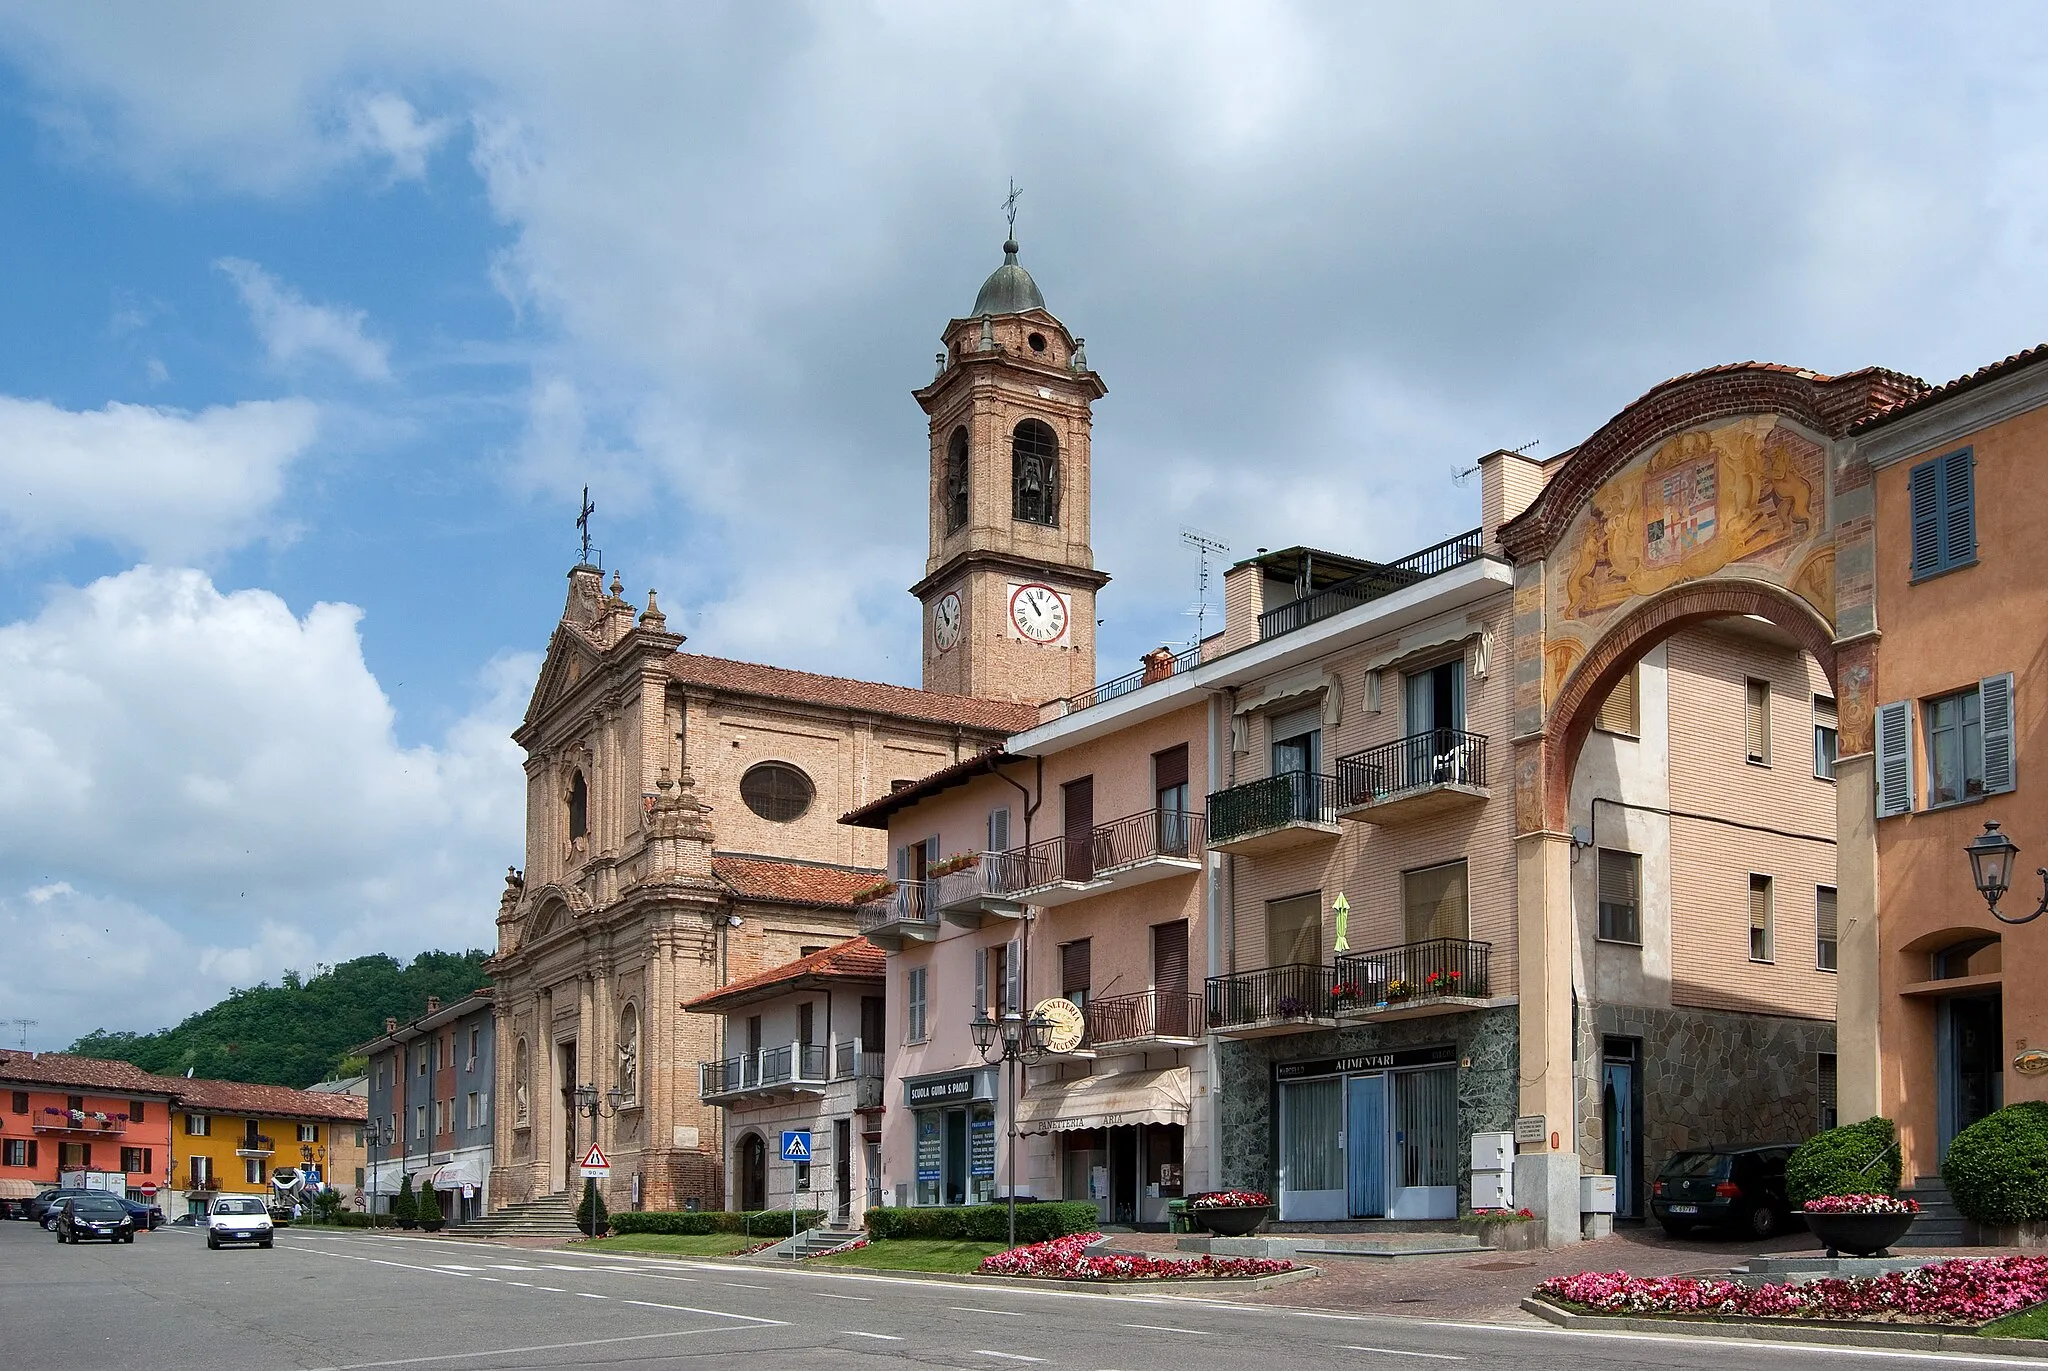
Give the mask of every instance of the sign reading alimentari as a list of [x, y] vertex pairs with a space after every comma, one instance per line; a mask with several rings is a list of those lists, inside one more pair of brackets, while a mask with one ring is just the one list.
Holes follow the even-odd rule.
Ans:
[[1274, 1078], [1279, 1081], [1363, 1072], [1413, 1068], [1451, 1064], [1457, 1060], [1456, 1044], [1439, 1044], [1429, 1046], [1339, 1057], [1274, 1063]]

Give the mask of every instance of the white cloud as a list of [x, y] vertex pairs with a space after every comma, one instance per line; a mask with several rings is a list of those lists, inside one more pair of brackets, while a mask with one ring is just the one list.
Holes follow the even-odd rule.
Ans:
[[310, 449], [319, 428], [319, 409], [303, 399], [252, 401], [193, 412], [117, 403], [96, 411], [68, 411], [44, 401], [0, 396], [0, 545], [22, 552], [84, 540], [101, 540], [156, 560], [205, 559], [276, 529], [269, 527], [290, 467]]
[[365, 334], [366, 311], [314, 304], [254, 262], [226, 256], [213, 264], [232, 280], [273, 363], [288, 370], [311, 358], [327, 357], [366, 381], [390, 379], [388, 345]]
[[393, 180], [422, 180], [426, 176], [430, 154], [448, 138], [457, 122], [445, 117], [423, 120], [409, 100], [392, 92], [359, 96], [346, 107], [346, 122], [353, 144], [372, 154], [389, 160]]
[[138, 986], [133, 1003], [78, 997], [90, 984], [41, 975], [18, 956], [0, 967], [0, 997], [67, 1025], [65, 1039], [93, 1026], [152, 1027], [284, 968], [373, 952], [493, 945], [499, 872], [520, 857], [524, 792], [519, 753], [507, 736], [521, 713], [538, 661], [524, 656], [494, 661], [479, 683], [482, 698], [433, 745], [404, 746], [396, 739], [393, 708], [364, 662], [354, 606], [320, 603], [302, 617], [261, 589], [222, 593], [201, 572], [143, 567], [54, 595], [35, 618], [0, 627], [0, 946], [63, 949]]

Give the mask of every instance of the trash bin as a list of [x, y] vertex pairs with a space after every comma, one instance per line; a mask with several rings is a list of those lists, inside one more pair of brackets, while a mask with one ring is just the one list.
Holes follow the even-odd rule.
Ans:
[[1172, 1199], [1167, 1202], [1167, 1210], [1169, 1233], [1185, 1233], [1190, 1231], [1187, 1219], [1185, 1199]]

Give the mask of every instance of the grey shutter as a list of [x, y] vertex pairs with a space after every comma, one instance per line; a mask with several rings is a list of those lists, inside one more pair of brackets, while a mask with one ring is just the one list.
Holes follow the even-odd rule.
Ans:
[[1009, 850], [1009, 827], [1010, 811], [1006, 806], [992, 809], [988, 817], [988, 851], [999, 852]]
[[975, 976], [975, 1009], [977, 1018], [986, 1011], [989, 1003], [988, 996], [988, 948], [982, 947], [975, 950], [974, 958]]
[[1914, 577], [1925, 576], [1939, 569], [1942, 564], [1941, 552], [1940, 461], [1935, 460], [1914, 467], [1909, 476], [1910, 574]]
[[1972, 450], [1967, 448], [1944, 457], [1942, 464], [1941, 519], [1942, 567], [1950, 567], [1968, 563], [1975, 558], [1974, 529], [1974, 459]]
[[1005, 1012], [1021, 1012], [1024, 988], [1022, 974], [1022, 938], [1013, 938], [1007, 946], [1004, 959], [1005, 983], [1003, 989], [1005, 1004]]
[[2013, 705], [2014, 675], [2008, 674], [1985, 678], [1980, 682], [1984, 794], [2012, 792], [2016, 784], [2012, 709]]
[[896, 878], [899, 882], [907, 879], [909, 872], [909, 846], [900, 846], [896, 849], [895, 858], [895, 872]]
[[1912, 726], [1912, 705], [1910, 701], [1897, 701], [1882, 705], [1877, 709], [1876, 726], [1877, 817], [1886, 817], [1909, 813], [1913, 808]]

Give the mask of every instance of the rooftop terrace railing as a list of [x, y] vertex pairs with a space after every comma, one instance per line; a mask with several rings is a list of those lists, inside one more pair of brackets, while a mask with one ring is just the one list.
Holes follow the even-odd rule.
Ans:
[[1259, 615], [1260, 639], [1269, 639], [1293, 631], [1480, 558], [1484, 550], [1483, 529], [1474, 529], [1389, 563], [1377, 565], [1334, 584], [1278, 606]]

